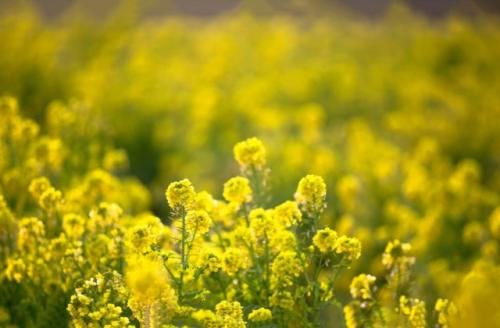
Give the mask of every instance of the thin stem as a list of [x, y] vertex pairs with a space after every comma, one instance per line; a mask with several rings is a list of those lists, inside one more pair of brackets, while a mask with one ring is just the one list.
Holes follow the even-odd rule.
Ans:
[[270, 288], [270, 277], [269, 258], [269, 241], [267, 237], [267, 233], [265, 233], [265, 274], [266, 278], [265, 279], [266, 297], [265, 302], [266, 306], [269, 306]]
[[218, 223], [217, 225], [214, 225], [214, 231], [215, 231], [218, 238], [219, 244], [220, 247], [225, 251], [226, 248], [224, 244], [224, 240], [220, 231]]
[[220, 273], [218, 272], [214, 275], [215, 277], [215, 279], [218, 283], [223, 293], [224, 297], [224, 299], [227, 299], [227, 296], [226, 287], [220, 276]]
[[193, 245], [193, 243], [195, 239], [197, 233], [198, 227], [198, 222], [197, 224], [193, 234], [191, 241], [188, 243], [188, 247], [186, 257], [186, 263], [189, 259], [189, 258]]
[[185, 215], [184, 211], [182, 211], [181, 216], [181, 220], [182, 224], [181, 231], [182, 236], [181, 241], [181, 268], [179, 286], [178, 294], [179, 300], [179, 304], [182, 305], [183, 297], [183, 280], [185, 271], [187, 267], [186, 258], [185, 259], [186, 237], [186, 224]]
[[166, 263], [164, 263], [164, 266], [167, 271], [172, 279], [175, 281], [177, 280], [177, 279]]
[[[258, 273], [259, 276], [262, 277], [262, 268], [255, 253], [255, 251], [251, 242], [247, 243], [246, 241], [243, 241], [246, 246], [249, 250], [252, 260], [255, 263]], [[258, 299], [260, 299], [260, 297], [255, 297]]]

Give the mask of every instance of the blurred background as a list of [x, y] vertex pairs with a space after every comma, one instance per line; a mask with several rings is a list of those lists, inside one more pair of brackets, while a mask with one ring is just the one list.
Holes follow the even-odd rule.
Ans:
[[[368, 17], [379, 17], [385, 13], [394, 1], [390, 0], [379, 0], [375, 1], [365, 0], [315, 0], [311, 1], [297, 0], [291, 1], [273, 0], [269, 1], [221, 0], [170, 0], [166, 1], [149, 0], [145, 2], [149, 8], [146, 12], [146, 16], [181, 15], [188, 15], [209, 17], [225, 13], [232, 10], [243, 7], [271, 11], [287, 11], [297, 13], [304, 9], [308, 10], [321, 8], [321, 12], [330, 11], [337, 11], [342, 8], [354, 11]], [[402, 0], [398, 2], [407, 5], [411, 10], [430, 17], [442, 17], [454, 12], [470, 14], [476, 14], [480, 12], [497, 13], [500, 9], [500, 2], [492, 0]], [[36, 0], [32, 2], [44, 17], [52, 18], [60, 16], [69, 9], [76, 6], [94, 16], [106, 15], [120, 4], [121, 0], [98, 1], [94, 0], [85, 1], [71, 0]], [[15, 0], [2, 0], [1, 2], [6, 8], [15, 6], [20, 2]]]
[[[107, 151], [91, 140], [102, 140], [127, 152], [128, 171], [115, 174], [137, 176], [148, 190], [134, 189], [129, 192], [145, 193], [142, 205], [165, 219], [168, 212], [164, 197], [165, 188], [171, 181], [189, 176], [198, 190], [208, 190], [220, 198], [223, 181], [239, 173], [231, 154], [234, 143], [254, 135], [262, 139], [268, 149], [274, 205], [293, 196], [298, 180], [307, 173], [321, 174], [327, 182], [329, 207], [323, 221], [341, 233], [358, 236], [363, 242], [363, 260], [352, 272], [383, 272], [379, 256], [388, 240], [398, 238], [412, 243], [418, 259], [416, 295], [427, 300], [439, 295], [454, 298], [460, 281], [478, 260], [499, 262], [500, 218], [494, 211], [500, 204], [500, 23], [498, 17], [500, 2], [494, 0], [328, 1], [238, 1], [234, 0], [110, 1], [0, 1], [0, 93], [17, 97], [24, 114], [40, 123], [44, 133], [52, 134], [53, 113], [71, 113], [77, 118], [63, 123], [64, 130], [57, 137], [89, 141], [82, 146], [88, 154]], [[104, 165], [97, 161], [89, 161], [87, 170]], [[69, 185], [79, 182], [59, 180]], [[347, 287], [350, 276], [341, 285]]]

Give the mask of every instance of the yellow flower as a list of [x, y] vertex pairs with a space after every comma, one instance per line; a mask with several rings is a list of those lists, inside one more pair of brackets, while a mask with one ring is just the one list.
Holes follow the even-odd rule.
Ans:
[[127, 243], [131, 250], [140, 254], [150, 251], [152, 246], [157, 242], [162, 224], [159, 222], [152, 221], [154, 222], [144, 224], [140, 224], [130, 228], [127, 232]]
[[103, 229], [111, 226], [118, 223], [119, 218], [123, 215], [123, 211], [121, 207], [115, 203], [110, 203], [102, 202], [90, 211], [89, 216], [91, 220], [90, 225]]
[[29, 218], [24, 218], [19, 221], [18, 226], [19, 227], [18, 234], [17, 242], [20, 249], [28, 248], [32, 248], [36, 247], [39, 242], [45, 237], [45, 228], [43, 223], [37, 218], [33, 217]]
[[249, 314], [248, 319], [249, 321], [254, 322], [261, 322], [268, 321], [272, 319], [272, 313], [269, 309], [263, 308], [259, 308], [254, 310]]
[[275, 227], [274, 222], [273, 224], [272, 218], [269, 212], [261, 208], [257, 208], [252, 210], [249, 215], [250, 227], [255, 234], [256, 238], [262, 238], [266, 237], [267, 239], [271, 235]]
[[202, 322], [205, 327], [217, 327], [217, 319], [215, 313], [209, 310], [198, 310], [192, 314], [192, 318], [198, 321]]
[[456, 318], [458, 311], [454, 303], [446, 299], [439, 298], [436, 302], [435, 309], [438, 314], [438, 322], [441, 328], [446, 328], [450, 327]]
[[166, 198], [170, 207], [174, 209], [178, 207], [182, 207], [186, 209], [190, 207], [195, 199], [196, 194], [194, 188], [191, 183], [188, 179], [184, 179], [180, 181], [172, 182], [168, 187], [166, 193]]
[[216, 305], [216, 321], [220, 324], [215, 327], [234, 328], [245, 328], [245, 323], [243, 320], [243, 313], [242, 308], [239, 302], [231, 302], [224, 300]]
[[56, 138], [43, 137], [37, 139], [31, 150], [31, 156], [51, 170], [54, 171], [59, 171], [62, 165], [63, 161], [65, 157], [64, 146], [61, 139]]
[[211, 194], [205, 191], [201, 191], [196, 194], [195, 200], [194, 209], [207, 211], [205, 212], [210, 213], [214, 208], [215, 204], [215, 200], [213, 198]]
[[69, 237], [75, 239], [79, 239], [83, 234], [85, 230], [84, 223], [84, 219], [80, 216], [76, 214], [65, 214], [63, 218], [63, 229], [67, 235]]
[[191, 233], [205, 234], [211, 229], [212, 221], [206, 211], [202, 210], [191, 210], [187, 212], [185, 220], [186, 220], [186, 230]]
[[369, 300], [373, 299], [372, 290], [376, 279], [374, 276], [367, 274], [361, 274], [355, 277], [354, 277], [350, 285], [350, 292], [353, 298], [363, 300]]
[[123, 284], [122, 277], [116, 272], [109, 272], [105, 274], [98, 274], [88, 279], [83, 281], [79, 287], [75, 289], [67, 308], [71, 318], [71, 327], [117, 327], [132, 328], [133, 326], [129, 325], [130, 321], [124, 313], [124, 308], [126, 308], [126, 302], [129, 296], [128, 292]]
[[387, 269], [391, 269], [394, 265], [398, 264], [402, 266], [403, 268], [407, 268], [414, 263], [414, 258], [408, 256], [412, 246], [408, 243], [402, 243], [398, 240], [395, 240], [388, 243], [383, 254], [382, 259], [382, 263]]
[[415, 298], [409, 299], [405, 296], [403, 294], [400, 298], [400, 309], [401, 313], [407, 317], [411, 328], [424, 328], [427, 326], [426, 321], [426, 314], [425, 303], [420, 300]]
[[241, 269], [246, 268], [246, 261], [244, 256], [240, 249], [232, 247], [228, 247], [224, 252], [222, 262], [223, 266], [223, 270], [229, 275], [233, 275]]
[[293, 250], [296, 249], [296, 238], [294, 233], [288, 230], [281, 229], [270, 235], [270, 245], [273, 250], [273, 252], [277, 253], [289, 250]]
[[220, 223], [224, 226], [227, 227], [231, 226], [234, 222], [234, 218], [235, 218], [240, 206], [239, 204], [233, 202], [229, 203], [222, 201], [216, 201], [215, 204], [214, 209], [211, 214], [214, 222]]
[[271, 267], [273, 277], [271, 282], [273, 286], [277, 288], [280, 286], [292, 286], [294, 278], [299, 276], [303, 272], [303, 268], [299, 259], [296, 252], [292, 251], [284, 251], [279, 254], [274, 260]]
[[29, 186], [29, 191], [33, 197], [34, 199], [38, 201], [42, 194], [47, 190], [52, 187], [50, 181], [45, 177], [39, 177], [32, 180]]
[[241, 204], [245, 202], [248, 202], [252, 200], [252, 189], [251, 191], [249, 180], [243, 177], [233, 177], [224, 184], [224, 188], [223, 195], [226, 200], [230, 202], [235, 202], [233, 203]]
[[295, 302], [293, 297], [290, 291], [284, 290], [281, 288], [276, 288], [270, 298], [270, 305], [278, 307], [292, 311], [293, 311]]
[[337, 240], [335, 247], [335, 251], [337, 254], [341, 254], [345, 255], [345, 258], [349, 261], [355, 260], [359, 258], [361, 254], [361, 244], [359, 240], [355, 238], [345, 237], [347, 236], [340, 236]]
[[407, 297], [403, 295], [401, 295], [399, 301], [399, 307], [402, 314], [409, 315], [411, 308], [410, 304], [409, 306], [409, 301]]
[[132, 295], [143, 304], [150, 304], [159, 299], [162, 293], [162, 289], [170, 288], [168, 282], [167, 273], [160, 262], [144, 258], [140, 258], [129, 264], [129, 268], [127, 270], [126, 281]]
[[103, 166], [106, 170], [111, 171], [123, 170], [128, 168], [129, 164], [128, 157], [126, 151], [121, 149], [115, 149], [106, 153], [103, 159]]
[[25, 142], [29, 141], [33, 139], [37, 136], [39, 132], [39, 128], [38, 124], [31, 120], [19, 118], [14, 121], [15, 123], [11, 132], [11, 136], [14, 141], [19, 142]]
[[20, 283], [25, 272], [26, 268], [26, 267], [22, 259], [14, 259], [10, 258], [8, 259], [7, 260], [7, 266], [5, 270], [5, 274], [8, 280], [13, 280], [17, 282], [18, 283]]
[[473, 185], [479, 181], [481, 176], [481, 169], [479, 165], [475, 160], [469, 159], [465, 159], [460, 162], [453, 173], [450, 177], [448, 183], [450, 190], [455, 193], [460, 195], [466, 193], [470, 188]]
[[333, 230], [327, 227], [327, 228], [322, 229], [317, 231], [314, 237], [313, 238], [313, 243], [322, 253], [326, 253], [334, 250], [337, 244], [337, 233]]
[[211, 273], [214, 272], [218, 272], [222, 267], [222, 257], [221, 253], [217, 248], [213, 247], [203, 247], [200, 251], [200, 256], [196, 257], [195, 262], [196, 266], [201, 268], [206, 267], [207, 272]]
[[302, 219], [302, 214], [299, 209], [297, 203], [293, 201], [287, 201], [274, 208], [273, 214], [275, 219], [281, 224], [287, 227], [293, 226], [299, 224]]
[[260, 168], [264, 166], [266, 162], [266, 150], [262, 142], [258, 138], [253, 137], [241, 142], [237, 143], [234, 148], [234, 157], [243, 168], [250, 166], [255, 166], [256, 168]]
[[363, 326], [360, 324], [358, 324], [357, 315], [355, 304], [357, 303], [353, 302], [343, 308], [344, 312], [344, 316], [347, 328], [360, 328]]
[[326, 186], [324, 181], [322, 177], [315, 175], [307, 175], [299, 181], [298, 187], [295, 195], [295, 199], [299, 205], [301, 205], [304, 209], [307, 212], [311, 215], [316, 215], [321, 213], [324, 209], [326, 205], [325, 203], [326, 193]]
[[61, 192], [51, 187], [50, 187], [42, 193], [39, 199], [39, 203], [42, 208], [48, 212], [51, 212], [57, 209], [61, 202], [62, 198], [62, 196]]

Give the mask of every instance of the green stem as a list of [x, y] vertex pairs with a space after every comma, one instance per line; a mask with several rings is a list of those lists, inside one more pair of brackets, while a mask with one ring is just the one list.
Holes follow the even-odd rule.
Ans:
[[186, 240], [186, 227], [185, 217], [184, 213], [181, 213], [181, 219], [182, 225], [181, 232], [182, 236], [181, 241], [181, 268], [179, 286], [178, 296], [179, 300], [179, 304], [182, 305], [183, 297], [183, 280], [185, 271], [187, 267], [185, 256]]
[[215, 277], [215, 279], [218, 283], [223, 293], [224, 297], [224, 299], [227, 299], [227, 296], [226, 287], [220, 276], [220, 272], [218, 272], [214, 275]]
[[[248, 249], [253, 262], [255, 263], [258, 273], [259, 277], [262, 277], [262, 273], [263, 274], [261, 266], [256, 255], [253, 247], [251, 244], [244, 241], [244, 242]], [[256, 299], [260, 301], [260, 297], [257, 296]], [[260, 294], [256, 294], [258, 295]]]
[[270, 288], [270, 280], [269, 255], [269, 241], [267, 237], [267, 232], [265, 235], [265, 278], [266, 298], [265, 302], [266, 306], [269, 306]]
[[189, 259], [189, 257], [192, 249], [193, 243], [195, 239], [198, 228], [198, 223], [194, 232], [191, 240], [188, 244], [188, 247], [186, 257], [186, 263]]
[[219, 241], [219, 247], [221, 247], [224, 252], [226, 248], [224, 244], [224, 240], [220, 231], [219, 226], [218, 224], [214, 226], [214, 231], [215, 231]]

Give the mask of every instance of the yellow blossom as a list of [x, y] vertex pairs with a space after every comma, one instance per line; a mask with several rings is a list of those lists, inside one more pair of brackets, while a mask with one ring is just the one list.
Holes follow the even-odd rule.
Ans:
[[312, 215], [318, 214], [322, 212], [326, 206], [325, 202], [326, 194], [326, 186], [324, 181], [322, 177], [314, 175], [308, 175], [301, 179], [298, 185], [297, 190], [295, 194], [295, 199], [299, 205], [303, 206], [304, 210]]
[[39, 199], [44, 192], [50, 188], [51, 188], [51, 184], [49, 180], [45, 177], [40, 177], [32, 180], [29, 186], [29, 190], [32, 196], [37, 200]]
[[258, 139], [254, 137], [240, 142], [235, 145], [234, 150], [234, 156], [240, 165], [245, 168], [249, 166], [255, 166], [256, 168], [260, 168], [265, 165], [266, 161], [266, 150], [262, 142]]
[[212, 221], [206, 211], [202, 210], [191, 210], [187, 212], [185, 220], [186, 220], [186, 228], [188, 232], [193, 233], [204, 234], [209, 231], [212, 224]]
[[166, 192], [166, 196], [169, 206], [173, 209], [178, 207], [189, 208], [192, 204], [194, 200], [196, 195], [193, 187], [190, 181], [186, 179], [174, 182], [169, 185]]
[[401, 313], [407, 317], [411, 328], [424, 328], [427, 326], [426, 321], [426, 313], [425, 304], [422, 300], [411, 298], [413, 299], [409, 299], [405, 296], [403, 294], [400, 298], [399, 306]]
[[333, 230], [327, 227], [318, 231], [317, 232], [313, 238], [313, 243], [322, 253], [326, 253], [334, 250], [337, 244], [337, 233]]
[[338, 254], [343, 254], [348, 261], [357, 260], [361, 255], [361, 244], [359, 240], [355, 238], [345, 237], [347, 236], [340, 236], [337, 240], [335, 247], [335, 252]]
[[65, 214], [63, 218], [63, 229], [67, 235], [71, 238], [78, 239], [82, 236], [85, 230], [84, 221], [84, 219], [80, 216], [76, 214]]
[[299, 224], [302, 220], [302, 214], [299, 209], [297, 203], [292, 201], [287, 201], [274, 208], [273, 214], [275, 219], [281, 224], [288, 227]]
[[259, 308], [254, 310], [249, 314], [248, 319], [249, 321], [254, 322], [263, 322], [268, 321], [272, 319], [272, 313], [269, 309], [263, 308]]
[[245, 258], [241, 251], [237, 248], [232, 247], [226, 249], [223, 254], [222, 265], [223, 265], [223, 269], [226, 273], [230, 275], [234, 275], [239, 270], [246, 267], [246, 263]]
[[232, 202], [239, 204], [246, 202], [252, 201], [252, 191], [248, 179], [241, 177], [233, 177], [227, 181], [224, 185], [224, 189], [223, 194], [224, 197], [227, 201]]
[[373, 292], [372, 292], [376, 278], [374, 276], [367, 274], [361, 274], [355, 277], [354, 277], [351, 283], [350, 288], [350, 292], [353, 298], [363, 300], [369, 300], [373, 298]]
[[400, 264], [406, 268], [414, 263], [414, 258], [408, 256], [412, 246], [408, 243], [402, 243], [398, 240], [395, 240], [388, 243], [383, 254], [382, 261], [383, 265], [388, 269], [392, 268], [396, 264]]
[[439, 298], [436, 302], [435, 306], [435, 310], [438, 314], [438, 324], [443, 328], [449, 328], [452, 324], [456, 318], [458, 311], [454, 303], [446, 299]]
[[56, 210], [60, 204], [62, 199], [62, 195], [61, 192], [51, 187], [50, 187], [42, 193], [39, 199], [39, 201], [40, 207], [49, 212]]
[[26, 268], [26, 267], [22, 259], [13, 259], [9, 258], [7, 261], [7, 267], [5, 270], [5, 274], [8, 280], [13, 280], [19, 283], [20, 283], [25, 272]]
[[273, 275], [272, 280], [273, 285], [278, 286], [280, 285], [289, 286], [293, 284], [293, 280], [301, 274], [303, 270], [303, 268], [297, 256], [297, 253], [293, 251], [284, 251], [279, 254], [274, 260], [272, 264], [271, 270]]

